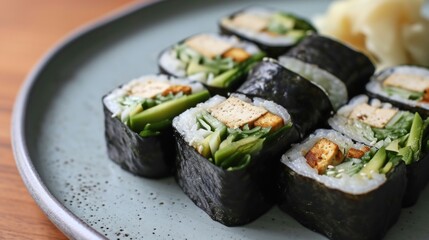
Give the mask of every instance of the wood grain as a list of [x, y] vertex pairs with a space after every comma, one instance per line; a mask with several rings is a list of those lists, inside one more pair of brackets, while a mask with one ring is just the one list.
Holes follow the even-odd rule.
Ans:
[[49, 220], [38, 207], [27, 191], [17, 171], [11, 148], [10, 135], [11, 114], [15, 98], [23, 81], [31, 69], [48, 49], [73, 30], [114, 10], [129, 4], [133, 4], [133, 0], [39, 0], [35, 1], [21, 0], [0, 0], [0, 120], [0, 239], [67, 239]]

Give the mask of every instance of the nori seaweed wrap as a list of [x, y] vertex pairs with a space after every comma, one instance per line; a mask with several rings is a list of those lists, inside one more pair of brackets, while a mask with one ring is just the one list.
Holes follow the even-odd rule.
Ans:
[[249, 42], [242, 41], [233, 36], [227, 36], [209, 33], [194, 35], [168, 48], [161, 53], [158, 60], [158, 64], [159, 68], [162, 73], [177, 77], [184, 77], [201, 82], [210, 92], [213, 95], [217, 94], [225, 96], [230, 92], [233, 92], [245, 79], [249, 70], [252, 68], [255, 63], [261, 61], [265, 54], [255, 45]]
[[408, 110], [413, 112], [417, 112], [423, 116], [429, 117], [429, 69], [423, 67], [403, 65], [404, 66], [398, 66], [385, 69], [372, 76], [371, 81], [366, 86], [367, 93], [372, 97], [376, 97], [383, 101], [389, 102], [402, 109]]
[[[371, 76], [374, 72], [375, 68], [369, 58], [362, 53], [356, 51], [343, 44], [329, 38], [314, 34], [307, 37], [287, 53], [279, 58], [279, 62], [287, 68], [301, 75], [309, 80], [314, 81], [325, 88], [325, 89], [334, 101], [333, 105], [335, 109], [346, 103], [346, 100], [358, 94], [364, 93], [365, 85], [369, 80]], [[340, 94], [340, 96], [335, 95]]]
[[302, 138], [321, 124], [327, 121], [332, 111], [332, 107], [329, 99], [323, 90], [311, 82], [297, 74], [285, 68], [272, 59], [266, 59], [254, 67], [250, 73], [247, 79], [237, 91], [250, 96], [255, 96], [274, 101], [286, 108], [291, 116], [292, 120], [299, 131]]
[[297, 16], [293, 14], [268, 8], [258, 7], [251, 7], [243, 9], [223, 18], [219, 22], [219, 28], [223, 34], [234, 35], [240, 38], [257, 44], [259, 48], [266, 52], [269, 57], [275, 58], [284, 53], [308, 35], [316, 32], [316, 29], [305, 19]]
[[404, 164], [396, 159], [389, 157], [389, 151], [383, 148], [379, 150], [357, 143], [333, 130], [320, 129], [308, 137], [303, 143], [296, 145], [285, 154], [282, 159], [284, 166], [280, 176], [279, 185], [280, 192], [279, 203], [280, 208], [288, 213], [305, 226], [312, 230], [323, 234], [331, 239], [381, 239], [387, 231], [397, 220], [401, 211], [401, 200], [405, 190], [407, 180]]
[[254, 220], [272, 207], [276, 199], [276, 173], [278, 169], [280, 156], [292, 143], [298, 141], [298, 133], [286, 109], [273, 102], [258, 98], [252, 100], [241, 94], [233, 94], [227, 99], [220, 96], [216, 96], [192, 109], [186, 111], [174, 119], [173, 126], [177, 143], [176, 178], [178, 183], [188, 197], [214, 220], [228, 226], [242, 225]]
[[422, 119], [419, 114], [400, 110], [394, 107], [389, 103], [384, 103], [377, 99], [369, 99], [369, 96], [361, 95], [355, 97], [345, 106], [340, 109], [335, 116], [328, 120], [329, 125], [336, 130], [346, 135], [356, 141], [378, 148], [385, 147], [393, 152], [400, 159], [404, 161], [406, 165], [408, 178], [407, 189], [403, 202], [404, 207], [410, 206], [415, 204], [421, 192], [427, 184], [429, 180], [429, 156], [427, 152], [428, 129], [429, 119]]
[[147, 75], [131, 81], [115, 89], [102, 98], [103, 103], [105, 122], [105, 134], [109, 158], [116, 162], [123, 168], [135, 174], [146, 177], [157, 178], [170, 175], [174, 166], [175, 151], [174, 140], [171, 123], [173, 118], [182, 112], [200, 102], [207, 100], [210, 96], [207, 90], [199, 83], [181, 79], [169, 78], [163, 75]]

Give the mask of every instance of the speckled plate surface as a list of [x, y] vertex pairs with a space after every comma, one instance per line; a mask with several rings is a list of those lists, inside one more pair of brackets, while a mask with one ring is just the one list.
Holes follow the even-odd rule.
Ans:
[[[73, 36], [49, 53], [27, 79], [16, 104], [13, 121], [13, 144], [18, 167], [31, 194], [51, 220], [70, 238], [83, 239], [97, 239], [106, 237], [113, 239], [325, 239], [320, 235], [308, 230], [275, 207], [253, 223], [240, 227], [229, 228], [213, 221], [184, 195], [173, 179], [151, 180], [133, 176], [108, 159], [105, 148], [101, 97], [111, 89], [137, 76], [157, 72], [156, 61], [159, 52], [176, 41], [198, 32], [217, 31], [217, 21], [220, 17], [236, 10], [257, 3], [249, 1], [188, 1], [176, 0], [144, 6], [140, 5], [91, 26]], [[403, 210], [399, 222], [388, 232], [387, 239], [427, 239], [429, 235], [427, 224], [429, 217], [429, 189], [428, 187], [415, 207]], [[310, 0], [264, 1], [264, 5], [281, 8], [309, 18], [324, 11], [330, 1]]]

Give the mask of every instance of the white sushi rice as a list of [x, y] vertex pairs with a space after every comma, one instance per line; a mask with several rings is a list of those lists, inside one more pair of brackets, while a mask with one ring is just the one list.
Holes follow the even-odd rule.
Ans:
[[[213, 107], [218, 105], [228, 99], [227, 98], [217, 95], [204, 102], [197, 105], [196, 107], [189, 109], [173, 119], [173, 125], [190, 145], [194, 145], [195, 143], [202, 142], [211, 132], [200, 128], [197, 119], [197, 115]], [[285, 124], [289, 123], [291, 120], [290, 116], [286, 109], [279, 105], [271, 101], [266, 100], [259, 98], [254, 98], [253, 101], [244, 95], [240, 94], [232, 94], [231, 96], [238, 98], [246, 102], [251, 103], [255, 106], [263, 107], [270, 112], [279, 116], [282, 118]]]
[[340, 190], [340, 191], [352, 194], [363, 194], [378, 188], [380, 186], [387, 180], [385, 174], [373, 173], [371, 179], [368, 178], [359, 174], [351, 176], [344, 174], [339, 178], [333, 176], [321, 175], [318, 174], [317, 170], [308, 165], [305, 156], [306, 154], [320, 139], [325, 138], [337, 144], [340, 148], [343, 151], [352, 147], [358, 149], [362, 148], [365, 145], [355, 143], [350, 139], [339, 133], [333, 130], [319, 129], [300, 144], [295, 145], [287, 152], [283, 156], [281, 162], [298, 174], [315, 180], [330, 188]]
[[383, 83], [390, 75], [397, 74], [407, 74], [420, 76], [425, 77], [429, 77], [429, 70], [420, 67], [410, 66], [400, 66], [389, 69], [391, 71], [386, 71], [381, 74], [374, 77], [371, 80], [366, 86], [366, 90], [369, 92], [374, 93], [379, 95], [405, 104], [413, 107], [417, 107], [422, 108], [429, 111], [429, 103], [421, 102], [416, 101], [402, 98], [401, 96], [395, 95], [390, 95], [385, 91], [383, 89]]
[[[227, 18], [222, 19], [220, 23], [222, 27], [223, 27], [229, 30], [237, 33], [245, 37], [256, 41], [268, 46], [285, 46], [294, 44], [297, 40], [293, 37], [289, 36], [275, 36], [265, 33], [257, 32], [253, 31], [243, 28], [239, 28], [233, 25], [228, 21], [230, 17], [225, 17]], [[278, 11], [259, 7], [250, 7], [242, 12], [258, 16], [264, 18], [269, 18]]]
[[[192, 89], [192, 93], [196, 93], [205, 90], [202, 84], [198, 82], [193, 82], [186, 79], [177, 78], [171, 77], [164, 75], [145, 75], [138, 78], [134, 79], [109, 93], [108, 95], [103, 98], [103, 102], [109, 111], [113, 113], [111, 117], [119, 117], [122, 121], [126, 120], [130, 112], [134, 106], [125, 106], [120, 103], [121, 98], [129, 95], [130, 90], [134, 87], [142, 83], [155, 80], [160, 82], [164, 82], [173, 85], [181, 85], [190, 86]], [[142, 100], [144, 99], [136, 96], [132, 98], [136, 101]]]
[[[160, 66], [170, 74], [179, 77], [186, 77], [192, 80], [195, 80], [203, 82], [209, 81], [211, 79], [205, 79], [205, 73], [197, 73], [192, 75], [186, 76], [186, 64], [181, 61], [176, 56], [174, 50], [174, 45], [172, 47], [163, 52], [160, 57], [159, 62]], [[205, 35], [209, 35], [217, 39], [230, 43], [234, 47], [243, 49], [250, 54], [253, 55], [261, 51], [256, 45], [248, 42], [242, 41], [238, 38], [234, 36], [226, 36], [218, 34], [210, 33], [204, 33]], [[212, 79], [215, 76], [211, 76]]]
[[339, 79], [337, 77], [315, 65], [306, 63], [297, 59], [285, 56], [281, 56], [279, 59], [279, 63], [292, 71], [297, 73], [307, 79], [319, 86], [325, 92], [334, 108], [336, 110], [347, 102], [348, 98], [348, 92], [345, 84]]
[[392, 140], [388, 139], [377, 141], [370, 126], [357, 120], [353, 119], [349, 119], [349, 117], [354, 108], [362, 104], [366, 103], [373, 107], [389, 109], [395, 109], [390, 103], [384, 103], [377, 99], [372, 99], [370, 100], [368, 96], [364, 95], [359, 95], [351, 99], [349, 103], [338, 110], [335, 116], [334, 116], [328, 120], [328, 124], [334, 129], [357, 141], [379, 148]]

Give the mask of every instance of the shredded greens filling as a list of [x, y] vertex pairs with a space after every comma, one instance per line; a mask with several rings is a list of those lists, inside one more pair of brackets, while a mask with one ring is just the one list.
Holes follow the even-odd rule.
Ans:
[[173, 49], [173, 53], [176, 59], [178, 59], [186, 70], [186, 75], [190, 76], [194, 79], [213, 87], [226, 88], [230, 86], [233, 82], [247, 73], [257, 62], [261, 61], [264, 56], [265, 58], [265, 53], [261, 52], [255, 54], [251, 56], [243, 62], [237, 62], [228, 57], [217, 56], [212, 59], [204, 56], [196, 51], [192, 49], [185, 44], [178, 44]]
[[383, 87], [383, 90], [390, 96], [396, 95], [401, 97], [402, 98], [415, 101], [419, 101], [423, 100], [424, 93], [422, 92], [411, 91], [409, 90], [396, 87], [388, 86], [390, 87]]
[[204, 111], [197, 116], [198, 128], [204, 130], [208, 133], [202, 142], [195, 143], [194, 146], [200, 154], [216, 165], [226, 170], [231, 171], [242, 169], [249, 165], [253, 156], [259, 152], [263, 147], [265, 141], [268, 141], [272, 137], [288, 129], [293, 125], [287, 124], [274, 132], [270, 132], [271, 128], [257, 127], [250, 128], [248, 124], [244, 125], [241, 129], [239, 128], [234, 129], [230, 128], [212, 116], [209, 112]]
[[187, 109], [194, 106], [198, 103], [206, 100], [210, 97], [209, 92], [206, 90], [204, 91], [188, 95], [181, 92], [175, 94], [171, 93], [164, 96], [160, 94], [157, 95], [153, 98], [143, 98], [135, 96], [125, 96], [119, 99], [119, 104], [123, 106], [125, 110], [128, 109], [121, 118], [122, 122], [143, 137], [150, 137], [159, 135], [165, 129], [171, 127], [172, 119]]
[[407, 164], [414, 162], [419, 160], [422, 152], [426, 150], [428, 144], [426, 139], [428, 138], [426, 131], [429, 122], [429, 118], [424, 120], [421, 117], [418, 113], [413, 114], [406, 111], [399, 111], [388, 123], [385, 128], [378, 128], [372, 127], [358, 120], [352, 120], [350, 127], [355, 129], [360, 134], [367, 137], [369, 140], [382, 141], [383, 145], [377, 147], [387, 147], [389, 151], [393, 151]]
[[279, 35], [285, 35], [293, 37], [298, 41], [300, 40], [310, 33], [317, 30], [309, 23], [305, 20], [298, 17], [292, 14], [280, 12], [277, 12], [271, 17], [266, 30], [271, 33]]
[[360, 158], [350, 158], [346, 157], [344, 161], [340, 164], [335, 166], [328, 166], [328, 170], [326, 171], [325, 175], [337, 178], [341, 178], [345, 175], [352, 176], [356, 174], [366, 177], [371, 178], [373, 173], [385, 174], [389, 173], [393, 168], [399, 164], [402, 159], [398, 154], [393, 151], [389, 150], [384, 147], [378, 149], [373, 147], [368, 151]]

